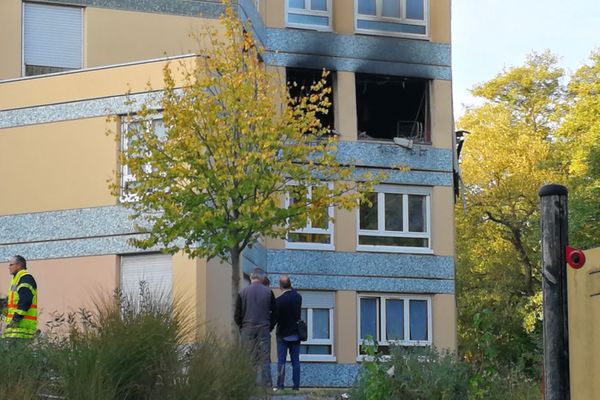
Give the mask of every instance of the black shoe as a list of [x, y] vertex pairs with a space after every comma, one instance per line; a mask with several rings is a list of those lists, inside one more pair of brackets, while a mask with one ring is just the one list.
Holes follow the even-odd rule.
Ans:
[[292, 390], [297, 391], [299, 391], [299, 388], [298, 387], [294, 387], [293, 389], [292, 387]]

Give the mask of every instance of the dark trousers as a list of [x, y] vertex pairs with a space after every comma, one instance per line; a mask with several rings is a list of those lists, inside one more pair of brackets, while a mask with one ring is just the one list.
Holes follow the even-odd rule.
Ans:
[[285, 383], [285, 365], [288, 351], [289, 351], [292, 368], [293, 389], [298, 389], [300, 385], [300, 363], [299, 359], [300, 351], [300, 341], [286, 341], [277, 335], [278, 372], [277, 387], [283, 390]]
[[247, 326], [241, 328], [241, 345], [245, 348], [252, 354], [255, 364], [259, 370], [257, 377], [257, 384], [265, 386], [272, 386], [270, 359], [270, 331], [269, 327], [259, 327]]

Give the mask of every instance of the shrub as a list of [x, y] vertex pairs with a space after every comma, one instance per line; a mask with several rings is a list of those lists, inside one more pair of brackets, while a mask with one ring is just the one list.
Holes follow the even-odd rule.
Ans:
[[66, 316], [58, 315], [52, 321], [44, 353], [56, 382], [56, 386], [44, 393], [61, 396], [68, 400], [111, 400], [248, 399], [255, 391], [255, 381], [256, 373], [247, 354], [234, 345], [210, 336], [197, 343], [189, 344], [196, 336], [196, 330], [189, 317], [192, 313], [178, 301], [172, 302], [165, 296], [151, 295], [142, 283], [139, 299], [125, 297], [118, 294], [112, 298], [97, 302], [95, 309], [91, 312], [84, 310]]
[[10, 341], [0, 339], [0, 400], [23, 399], [23, 400], [38, 399], [38, 394], [46, 389], [50, 385], [49, 375], [47, 374], [46, 363], [41, 345], [37, 343], [20, 342]]
[[407, 400], [463, 400], [468, 397], [469, 381], [469, 368], [465, 363], [458, 361], [455, 355], [448, 353], [442, 353], [430, 348], [398, 348], [391, 348], [390, 356], [385, 359], [381, 356], [377, 356], [373, 349], [367, 350], [369, 361], [363, 362], [363, 369], [354, 389], [354, 398], [368, 400], [402, 399]]

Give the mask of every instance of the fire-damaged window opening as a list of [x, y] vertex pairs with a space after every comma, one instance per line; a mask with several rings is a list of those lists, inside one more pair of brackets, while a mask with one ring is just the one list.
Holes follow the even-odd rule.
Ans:
[[[308, 94], [311, 86], [315, 83], [322, 79], [323, 70], [313, 69], [291, 68], [286, 68], [286, 80], [288, 84], [289, 91], [292, 98]], [[326, 85], [332, 89], [328, 96], [331, 105], [327, 113], [318, 113], [317, 117], [320, 121], [323, 127], [328, 129], [328, 131], [333, 133], [335, 128], [334, 111], [335, 104], [334, 100], [333, 79], [334, 72], [331, 70], [329, 74], [326, 78]], [[297, 85], [293, 85], [294, 81]]]
[[418, 142], [430, 142], [429, 82], [429, 80], [423, 79], [380, 75], [356, 74], [356, 93], [358, 128], [358, 140], [392, 140], [396, 137], [409, 139]]

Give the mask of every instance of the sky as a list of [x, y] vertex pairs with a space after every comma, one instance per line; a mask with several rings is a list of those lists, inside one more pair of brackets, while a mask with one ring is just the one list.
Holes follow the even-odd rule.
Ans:
[[458, 119], [464, 110], [463, 104], [478, 104], [468, 90], [475, 85], [489, 80], [506, 68], [523, 64], [527, 54], [533, 51], [541, 52], [547, 49], [559, 57], [560, 65], [568, 72], [574, 71], [587, 60], [592, 50], [600, 48], [600, 0], [452, 0], [452, 50], [454, 113]]

